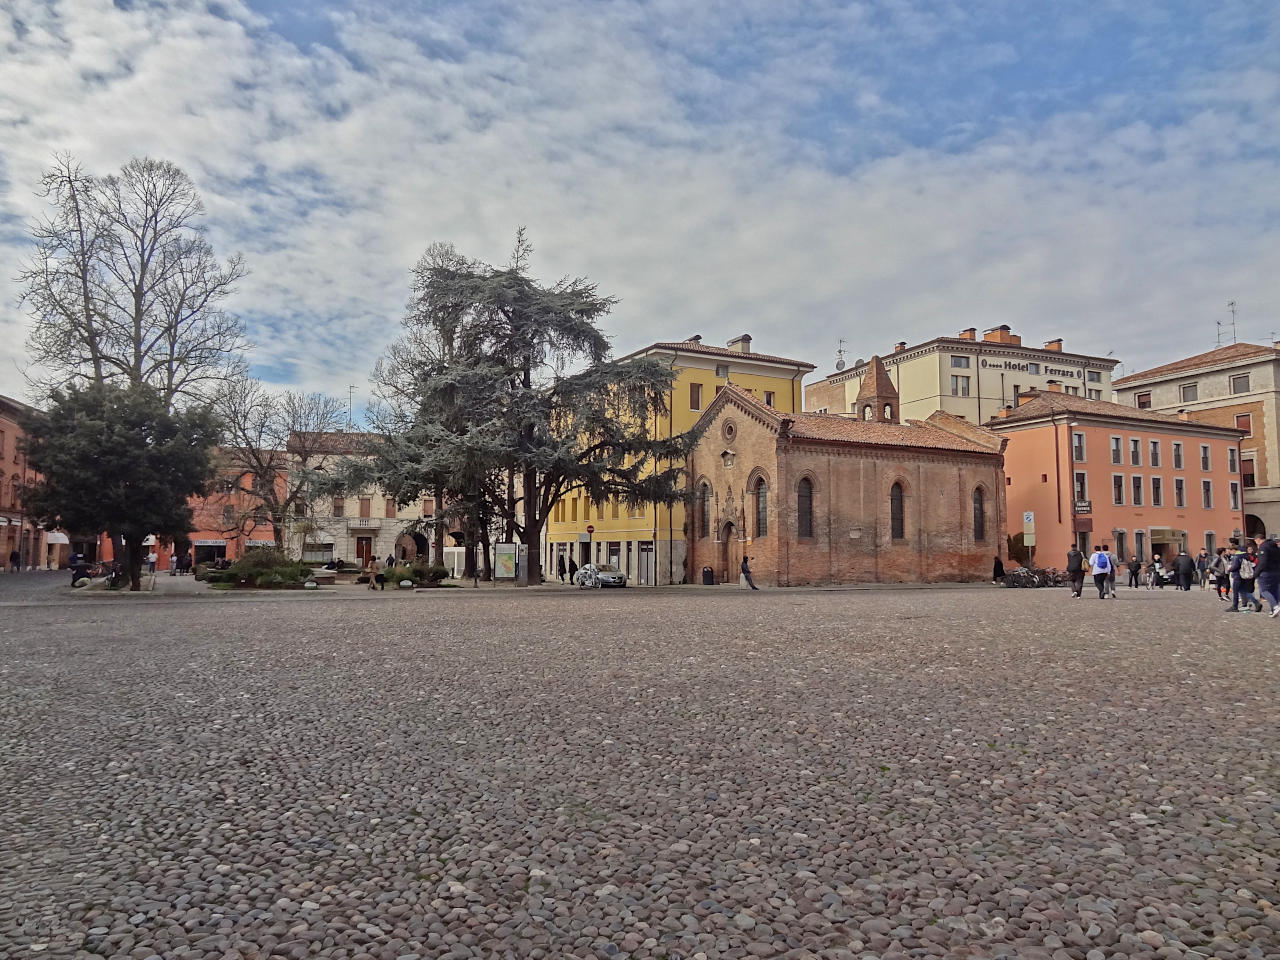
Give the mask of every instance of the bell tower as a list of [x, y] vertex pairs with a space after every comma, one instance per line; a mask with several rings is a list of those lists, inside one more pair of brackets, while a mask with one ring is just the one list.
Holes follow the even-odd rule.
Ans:
[[873, 355], [870, 360], [855, 402], [856, 417], [864, 421], [896, 424], [900, 422], [899, 413], [899, 395], [878, 355]]

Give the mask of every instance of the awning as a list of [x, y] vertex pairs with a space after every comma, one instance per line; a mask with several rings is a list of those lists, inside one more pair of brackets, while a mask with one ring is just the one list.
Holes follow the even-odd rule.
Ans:
[[55, 545], [60, 544], [65, 545], [70, 543], [67, 534], [57, 531], [49, 531], [46, 536], [46, 543], [50, 545]]

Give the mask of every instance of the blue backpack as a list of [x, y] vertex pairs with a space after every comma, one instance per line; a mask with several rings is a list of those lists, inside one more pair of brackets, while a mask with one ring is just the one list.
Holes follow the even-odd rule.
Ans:
[[1096, 568], [1099, 573], [1110, 573], [1110, 562], [1108, 556], [1104, 553], [1098, 553], [1096, 561]]

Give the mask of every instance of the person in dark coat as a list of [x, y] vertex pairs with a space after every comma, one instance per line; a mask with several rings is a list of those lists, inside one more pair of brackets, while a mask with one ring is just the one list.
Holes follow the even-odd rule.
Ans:
[[565, 581], [566, 569], [566, 564], [564, 555], [560, 554], [557, 559], [557, 572], [559, 580], [563, 583]]
[[1257, 576], [1258, 596], [1266, 600], [1271, 606], [1270, 616], [1274, 618], [1280, 613], [1280, 545], [1275, 540], [1259, 536], [1255, 540], [1257, 547], [1258, 563]]
[[756, 590], [760, 589], [754, 583], [751, 572], [748, 565], [749, 557], [744, 555], [740, 567], [740, 571], [749, 586], [752, 590]]
[[999, 555], [994, 556], [992, 576], [992, 583], [996, 584], [1002, 581], [1006, 575], [1003, 563]]
[[1081, 597], [1085, 575], [1084, 568], [1085, 559], [1083, 554], [1077, 547], [1073, 546], [1067, 555], [1066, 571], [1071, 585], [1071, 597], [1076, 598]]
[[578, 566], [574, 559], [570, 556], [568, 563], [568, 574], [570, 583], [576, 582], [576, 575], [578, 571]]
[[1250, 609], [1261, 611], [1262, 607], [1254, 595], [1257, 559], [1254, 544], [1248, 544], [1245, 550], [1237, 552], [1232, 559], [1230, 569], [1232, 578], [1233, 594], [1232, 606], [1228, 609], [1232, 612], [1240, 612], [1240, 600], [1243, 598], [1245, 605], [1244, 609], [1247, 613]]
[[1173, 564], [1176, 580], [1177, 590], [1190, 591], [1196, 575], [1196, 561], [1184, 550], [1180, 550]]
[[1134, 554], [1127, 565], [1129, 574], [1128, 587], [1135, 588], [1140, 585], [1140, 577], [1142, 566], [1141, 562]]

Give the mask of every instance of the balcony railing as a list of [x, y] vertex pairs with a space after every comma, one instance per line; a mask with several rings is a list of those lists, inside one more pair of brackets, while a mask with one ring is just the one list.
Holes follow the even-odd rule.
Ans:
[[380, 526], [381, 518], [363, 517], [351, 517], [347, 519], [347, 525], [349, 529], [378, 529]]

